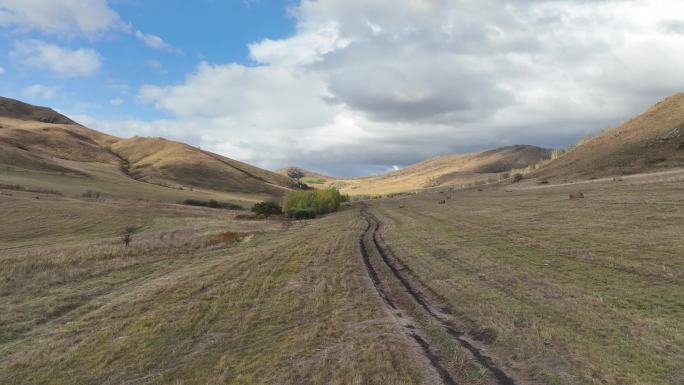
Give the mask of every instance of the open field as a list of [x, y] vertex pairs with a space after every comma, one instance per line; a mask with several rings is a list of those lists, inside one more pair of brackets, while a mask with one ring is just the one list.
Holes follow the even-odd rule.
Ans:
[[[684, 384], [684, 238], [684, 184], [680, 181], [645, 184], [636, 180], [632, 182], [607, 182], [506, 192], [504, 188], [423, 194], [415, 198], [371, 201], [369, 211], [380, 222], [379, 239], [385, 243], [402, 276], [424, 300], [436, 308], [437, 316], [458, 327], [520, 383], [575, 384]], [[586, 196], [584, 200], [569, 200], [567, 195], [580, 187]]]
[[[402, 334], [380, 305], [360, 261], [357, 241], [366, 224], [355, 208], [310, 222], [290, 222], [279, 220], [235, 220], [236, 212], [140, 202], [103, 201], [97, 202], [79, 201], [58, 197], [34, 199], [33, 194], [19, 192], [0, 197], [3, 220], [0, 224], [0, 357], [0, 384], [204, 384], [213, 383], [256, 384], [409, 384], [438, 383], [414, 342]], [[123, 226], [133, 223], [144, 227], [142, 233], [136, 234], [130, 247], [125, 249], [117, 235]]]

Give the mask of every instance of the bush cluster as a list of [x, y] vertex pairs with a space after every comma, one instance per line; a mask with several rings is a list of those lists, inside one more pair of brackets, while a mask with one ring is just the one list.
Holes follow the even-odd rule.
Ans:
[[259, 202], [254, 205], [250, 210], [255, 213], [259, 216], [268, 217], [274, 215], [280, 215], [282, 212], [282, 207], [276, 203], [272, 202]]
[[213, 199], [207, 201], [191, 199], [187, 199], [181, 203], [188, 205], [204, 207], [215, 208], [227, 209], [234, 210], [245, 210], [242, 206], [235, 204], [227, 202], [220, 202]]
[[340, 204], [349, 200], [349, 196], [341, 194], [337, 189], [327, 189], [323, 190], [297, 191], [290, 191], [283, 199], [282, 209], [284, 213], [293, 218], [301, 219], [312, 218], [318, 215], [329, 213], [335, 211], [339, 208]]
[[304, 219], [312, 219], [316, 217], [316, 212], [312, 209], [308, 208], [310, 209], [291, 208], [286, 213], [288, 217], [299, 220]]

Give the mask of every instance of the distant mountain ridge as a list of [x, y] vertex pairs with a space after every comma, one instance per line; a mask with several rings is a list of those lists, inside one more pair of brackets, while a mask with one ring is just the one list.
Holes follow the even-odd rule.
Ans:
[[13, 168], [45, 172], [55, 172], [94, 177], [92, 169], [81, 165], [91, 163], [115, 165], [128, 177], [154, 184], [172, 187], [194, 187], [227, 192], [256, 193], [280, 196], [292, 188], [304, 188], [302, 184], [294, 179], [181, 143], [160, 138], [137, 138], [123, 139], [96, 131], [83, 126], [49, 108], [35, 106], [8, 98], [0, 98], [0, 165]]
[[[125, 177], [158, 185], [177, 188], [192, 187], [227, 192], [254, 193], [281, 196], [290, 189], [306, 188], [305, 183], [315, 187], [336, 187], [349, 194], [387, 194], [449, 185], [466, 184], [497, 179], [502, 173], [515, 169], [522, 169], [550, 159], [551, 150], [529, 145], [517, 145], [465, 154], [438, 156], [386, 174], [362, 178], [340, 179], [295, 167], [289, 167], [272, 172], [182, 143], [159, 138], [136, 137], [124, 139], [90, 129], [49, 108], [36, 106], [0, 96], [0, 167], [99, 178], [99, 169], [88, 165], [104, 165]], [[662, 100], [644, 113], [617, 127], [605, 131], [555, 159], [547, 162], [539, 169], [527, 175], [525, 179], [563, 181], [655, 171], [684, 166], [684, 92]]]
[[445, 185], [467, 184], [498, 177], [500, 173], [528, 167], [550, 158], [551, 150], [529, 145], [515, 145], [495, 149], [463, 154], [438, 156], [383, 175], [334, 181], [332, 184], [340, 187], [343, 192], [356, 195], [369, 194], [387, 194], [419, 190], [430, 187], [437, 187]]

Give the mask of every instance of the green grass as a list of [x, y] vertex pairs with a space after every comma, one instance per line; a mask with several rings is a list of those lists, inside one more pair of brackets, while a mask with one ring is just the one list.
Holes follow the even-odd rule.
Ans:
[[304, 177], [299, 180], [307, 184], [324, 184], [326, 181], [324, 179], [315, 177]]
[[684, 323], [684, 214], [680, 184], [620, 186], [605, 184], [584, 188], [587, 200], [569, 201], [567, 188], [514, 193], [494, 192], [469, 192], [453, 193], [445, 206], [436, 204], [445, 194], [424, 194], [415, 199], [371, 201], [379, 216], [387, 223], [385, 237], [402, 259], [421, 280], [447, 301], [450, 310], [475, 328], [491, 328], [497, 332], [496, 348], [502, 350], [504, 356], [527, 367], [528, 374], [550, 384], [581, 382], [589, 384], [676, 384], [684, 382], [684, 335], [681, 327]]

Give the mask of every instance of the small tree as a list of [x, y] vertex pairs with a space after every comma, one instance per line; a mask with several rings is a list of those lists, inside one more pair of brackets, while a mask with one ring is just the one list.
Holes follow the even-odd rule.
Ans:
[[122, 240], [126, 248], [127, 247], [129, 246], [132, 240], [133, 235], [139, 232], [141, 227], [129, 225], [124, 228], [122, 235]]

